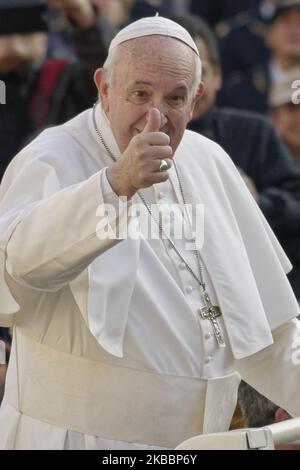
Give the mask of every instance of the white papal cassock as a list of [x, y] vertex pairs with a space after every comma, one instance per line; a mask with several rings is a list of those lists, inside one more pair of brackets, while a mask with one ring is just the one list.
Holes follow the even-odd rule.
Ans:
[[[201, 251], [207, 288], [214, 303], [221, 307], [224, 317], [219, 320], [227, 348], [218, 347], [209, 321], [200, 319], [199, 309], [203, 306], [199, 287], [167, 241], [146, 239], [116, 241], [100, 227], [104, 219], [100, 209], [107, 202], [118, 208], [118, 225], [122, 227], [129, 216], [127, 206], [119, 203], [106, 178], [106, 168], [112, 164], [93, 127], [92, 110], [88, 110], [64, 125], [47, 130], [17, 156], [9, 167], [1, 187], [0, 222], [2, 273], [0, 289], [1, 324], [14, 324], [14, 336], [4, 399], [0, 413], [0, 447], [8, 449], [60, 449], [64, 448], [115, 449], [173, 448], [182, 441], [199, 433], [223, 431], [228, 428], [235, 406], [240, 374], [256, 388], [295, 416], [300, 414], [299, 384], [300, 376], [297, 358], [298, 306], [285, 275], [290, 268], [290, 264], [231, 161], [220, 147], [203, 137], [187, 131], [175, 155], [188, 202], [205, 206], [204, 245]], [[167, 205], [182, 203], [176, 176], [172, 168], [169, 181], [142, 192], [148, 203], [157, 203], [168, 225]], [[97, 124], [112, 152], [118, 157], [120, 153], [105, 115], [99, 105], [96, 110]], [[183, 240], [175, 241], [197, 273], [196, 261]], [[136, 194], [132, 202], [141, 202]]]

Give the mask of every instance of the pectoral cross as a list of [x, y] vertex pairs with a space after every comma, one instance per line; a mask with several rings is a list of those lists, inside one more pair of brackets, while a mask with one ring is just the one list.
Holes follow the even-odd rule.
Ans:
[[200, 310], [200, 314], [203, 319], [208, 319], [211, 323], [213, 329], [214, 335], [217, 341], [219, 347], [225, 347], [226, 345], [222, 335], [221, 329], [217, 319], [219, 317], [223, 314], [222, 313], [219, 307], [215, 306], [213, 306], [209, 296], [206, 292], [203, 296], [205, 304], [205, 307], [201, 308]]

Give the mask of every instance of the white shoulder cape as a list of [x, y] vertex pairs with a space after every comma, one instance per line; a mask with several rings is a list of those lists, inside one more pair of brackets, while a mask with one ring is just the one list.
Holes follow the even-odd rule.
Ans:
[[[291, 269], [291, 265], [260, 210], [254, 201], [230, 158], [218, 145], [198, 134], [186, 131], [176, 154], [176, 159], [186, 192], [188, 203], [203, 203], [205, 207], [205, 239], [201, 255], [211, 276], [223, 314], [234, 356], [239, 359], [251, 355], [272, 343], [272, 331], [299, 314], [299, 307], [286, 276]], [[12, 324], [14, 314], [19, 310], [19, 306], [13, 297], [6, 282], [6, 246], [18, 223], [38, 205], [66, 188], [82, 184], [110, 163], [105, 151], [99, 144], [92, 123], [92, 111], [88, 110], [64, 125], [46, 130], [34, 141], [17, 155], [6, 172], [0, 190], [0, 257], [1, 264], [0, 287], [0, 324], [7, 326]], [[105, 263], [105, 279], [101, 296], [103, 305], [88, 304], [90, 309], [95, 308], [102, 319], [102, 332], [100, 343], [105, 350], [122, 358], [124, 336], [131, 296], [134, 285], [139, 255], [138, 241], [124, 240], [118, 246], [118, 255], [122, 257], [122, 266], [130, 266], [127, 272], [122, 268], [119, 275], [109, 263]], [[117, 144], [98, 106], [97, 119], [107, 142], [114, 152], [118, 152]], [[93, 272], [97, 267], [97, 258], [89, 267], [89, 287], [93, 289], [93, 276], [100, 274]], [[122, 289], [122, 296], [116, 296], [113, 281]], [[75, 298], [78, 293], [75, 279], [70, 285]], [[106, 309], [113, 304], [114, 314], [109, 316]], [[102, 255], [109, 261], [109, 250]], [[178, 197], [180, 201], [179, 189], [177, 184]]]

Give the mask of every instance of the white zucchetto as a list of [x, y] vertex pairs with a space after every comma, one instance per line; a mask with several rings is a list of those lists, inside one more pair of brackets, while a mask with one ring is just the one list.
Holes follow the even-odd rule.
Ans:
[[112, 41], [109, 50], [109, 56], [112, 50], [122, 43], [132, 39], [148, 36], [157, 35], [166, 36], [178, 39], [190, 47], [197, 55], [199, 58], [199, 51], [193, 39], [187, 30], [172, 20], [159, 16], [143, 18], [128, 25], [119, 32]]

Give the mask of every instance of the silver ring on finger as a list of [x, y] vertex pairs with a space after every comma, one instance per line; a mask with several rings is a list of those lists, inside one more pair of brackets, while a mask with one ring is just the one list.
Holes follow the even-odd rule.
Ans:
[[162, 172], [167, 171], [169, 168], [169, 166], [166, 160], [162, 159], [160, 162], [159, 171]]

